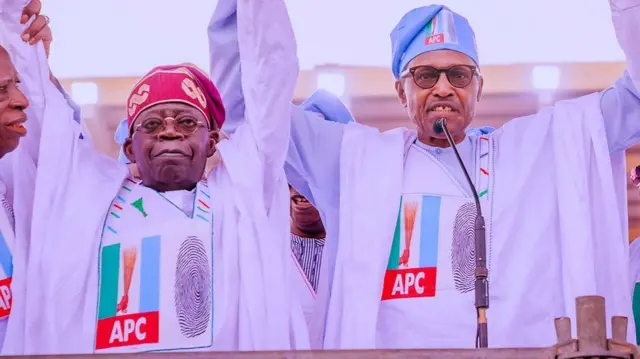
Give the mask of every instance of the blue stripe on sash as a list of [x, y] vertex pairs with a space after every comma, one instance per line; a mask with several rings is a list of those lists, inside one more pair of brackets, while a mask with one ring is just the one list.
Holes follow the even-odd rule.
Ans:
[[4, 235], [0, 231], [0, 266], [2, 266], [4, 272], [7, 277], [12, 277], [13, 267], [12, 258], [12, 254], [5, 239]]
[[441, 198], [432, 196], [423, 196], [421, 212], [421, 223], [420, 246], [420, 256], [419, 267], [436, 267], [437, 265], [438, 250], [439, 228], [440, 214]]
[[140, 313], [159, 311], [160, 281], [160, 236], [150, 236], [142, 239], [141, 248], [140, 291]]

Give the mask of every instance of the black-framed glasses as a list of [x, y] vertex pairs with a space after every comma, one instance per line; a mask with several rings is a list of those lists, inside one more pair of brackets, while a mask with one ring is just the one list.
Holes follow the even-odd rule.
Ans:
[[172, 117], [168, 117], [164, 119], [156, 118], [155, 117], [146, 119], [141, 122], [135, 127], [135, 131], [139, 131], [149, 135], [156, 135], [165, 130], [169, 122], [172, 122], [175, 130], [186, 136], [193, 134], [199, 127], [207, 127], [206, 124], [191, 117], [183, 117], [176, 119]]
[[474, 75], [478, 74], [478, 70], [475, 66], [467, 65], [456, 65], [445, 68], [439, 68], [424, 65], [426, 66], [417, 66], [409, 69], [400, 77], [411, 75], [416, 85], [423, 89], [430, 89], [436, 85], [440, 77], [440, 73], [445, 73], [447, 79], [451, 85], [457, 88], [464, 88], [470, 84]]

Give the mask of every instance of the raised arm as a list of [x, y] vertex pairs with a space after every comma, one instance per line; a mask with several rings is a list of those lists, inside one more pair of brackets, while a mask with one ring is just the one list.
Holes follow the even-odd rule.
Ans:
[[[331, 192], [336, 192], [339, 182], [339, 154], [342, 137], [342, 126], [323, 122], [323, 109], [306, 110], [292, 103], [291, 116], [291, 130], [285, 168], [289, 182], [311, 201], [317, 204], [315, 198], [319, 196], [318, 191], [310, 192], [310, 188], [321, 190], [326, 188]], [[223, 130], [232, 136], [236, 129], [245, 119], [245, 93], [241, 79], [245, 68], [240, 59], [240, 50], [238, 42], [238, 15], [234, 1], [221, 0], [212, 17], [208, 30], [210, 50], [210, 72], [213, 80], [219, 90], [227, 111], [227, 116]], [[337, 199], [333, 194], [328, 196]]]
[[[38, 159], [40, 134], [42, 129], [42, 116], [37, 114], [44, 108], [44, 99], [34, 87], [39, 82], [44, 79], [48, 80], [49, 76], [43, 76], [38, 69], [28, 66], [35, 61], [47, 62], [45, 49], [41, 42], [36, 41], [42, 38], [42, 34], [37, 37], [33, 36], [36, 28], [42, 25], [46, 26], [46, 18], [38, 14], [40, 10], [40, 2], [36, 0], [26, 5], [24, 1], [0, 0], [0, 41], [0, 45], [6, 49], [9, 54], [21, 80], [21, 90], [29, 100], [30, 104], [26, 111], [28, 120], [25, 124], [27, 135], [21, 139], [19, 151], [21, 159], [28, 166], [36, 166]], [[30, 24], [25, 24], [20, 19], [24, 15], [31, 19]], [[33, 35], [29, 40], [34, 42], [34, 46], [24, 41], [28, 35]], [[50, 31], [46, 33], [50, 36]]]
[[[29, 100], [31, 109], [27, 109], [29, 119], [25, 125], [28, 130], [28, 134], [21, 142], [21, 152], [26, 154], [35, 167], [38, 161], [43, 116], [34, 115], [44, 107], [43, 97], [38, 95], [32, 84], [44, 75], [26, 65], [35, 59], [43, 59], [46, 63], [52, 39], [52, 34], [48, 24], [48, 18], [40, 14], [41, 6], [40, 0], [31, 0], [25, 6], [23, 1], [0, 0], [0, 8], [8, 11], [2, 11], [0, 23], [3, 23], [1, 44], [8, 50], [14, 62], [23, 83], [22, 88]], [[66, 94], [56, 78], [48, 71], [48, 78], [58, 87], [74, 110], [74, 117], [79, 124], [80, 110]]]
[[[0, 44], [8, 50], [22, 82], [21, 88], [30, 102], [27, 112], [27, 136], [21, 142], [17, 151], [24, 166], [32, 166], [46, 173], [49, 168], [51, 174], [57, 174], [60, 168], [66, 167], [72, 162], [83, 161], [83, 169], [90, 170], [88, 163], [95, 162], [97, 167], [102, 166], [103, 158], [88, 142], [81, 140], [81, 126], [79, 122], [79, 109], [66, 94], [58, 82], [51, 74], [48, 62], [46, 44], [50, 34], [48, 28], [42, 30], [41, 26], [49, 21], [41, 15], [35, 16], [40, 10], [40, 0], [33, 0], [23, 9], [25, 1], [7, 0], [0, 0]], [[34, 19], [25, 21], [25, 17]], [[92, 158], [96, 161], [87, 161]], [[31, 34], [27, 39], [26, 34]], [[83, 142], [80, 146], [77, 142]]]
[[627, 69], [621, 78], [611, 87], [604, 91], [601, 100], [601, 106], [605, 124], [605, 129], [610, 151], [615, 152], [621, 151], [640, 141], [640, 94], [638, 90], [640, 86], [640, 46], [637, 45], [640, 38], [640, 0], [610, 0], [613, 23], [618, 41], [625, 55]]
[[226, 119], [222, 129], [225, 133], [232, 135], [240, 124], [244, 121], [245, 103], [241, 79], [241, 72], [240, 55], [238, 41], [237, 14], [237, 0], [220, 0], [211, 19], [208, 29], [208, 33], [210, 57], [210, 73], [213, 81], [220, 92], [226, 111]]
[[297, 81], [299, 71], [295, 38], [284, 0], [238, 0], [238, 40], [241, 68], [241, 80], [245, 103], [245, 121], [253, 135], [258, 150], [269, 167], [281, 169], [284, 164], [287, 150], [291, 118], [291, 110], [290, 101], [293, 96]]

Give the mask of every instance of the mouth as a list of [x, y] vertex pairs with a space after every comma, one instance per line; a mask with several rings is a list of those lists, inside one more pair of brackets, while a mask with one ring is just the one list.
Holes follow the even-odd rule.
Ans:
[[312, 208], [313, 206], [307, 199], [301, 196], [293, 196], [292, 199], [293, 202], [296, 207], [300, 209]]
[[449, 104], [445, 104], [435, 103], [428, 107], [428, 113], [437, 114], [447, 114], [459, 112], [458, 111], [457, 107], [454, 106]]
[[180, 150], [175, 149], [173, 150], [163, 150], [157, 153], [154, 157], [188, 157], [188, 154]]
[[22, 117], [20, 118], [12, 121], [6, 124], [5, 125], [6, 128], [13, 132], [22, 137], [26, 135], [27, 131], [26, 126], [25, 128], [24, 124], [26, 121], [26, 117]]

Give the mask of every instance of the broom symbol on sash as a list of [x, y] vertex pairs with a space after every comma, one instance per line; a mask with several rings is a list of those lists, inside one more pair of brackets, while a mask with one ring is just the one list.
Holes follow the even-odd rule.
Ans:
[[131, 247], [123, 250], [123, 266], [124, 288], [124, 294], [121, 299], [116, 308], [117, 312], [127, 313], [128, 303], [128, 296], [131, 284], [131, 282], [137, 256], [137, 247]]
[[406, 266], [407, 268], [410, 254], [410, 247], [411, 239], [417, 213], [418, 206], [418, 202], [409, 202], [404, 204], [404, 216], [405, 238], [405, 248], [399, 260], [399, 266]]

